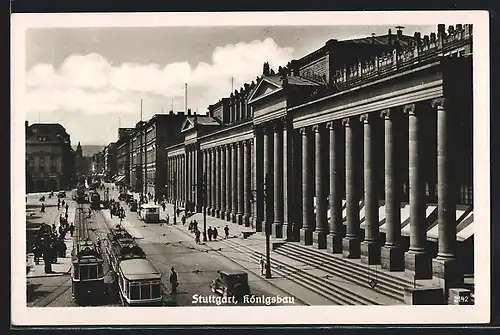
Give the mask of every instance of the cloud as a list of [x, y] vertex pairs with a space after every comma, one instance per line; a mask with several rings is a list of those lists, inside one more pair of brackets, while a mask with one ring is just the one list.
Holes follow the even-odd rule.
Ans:
[[115, 65], [100, 55], [95, 53], [84, 55], [73, 55], [67, 58], [58, 69], [49, 64], [39, 64], [28, 70], [26, 78], [26, 90], [30, 112], [64, 110], [68, 112], [89, 113], [93, 114], [114, 112], [129, 113], [137, 111], [137, 101], [131, 101], [131, 97], [137, 98], [137, 94], [146, 95], [149, 99], [171, 97], [181, 97], [184, 93], [184, 83], [188, 83], [190, 92], [200, 93], [189, 95], [189, 105], [204, 111], [207, 106], [230, 94], [232, 77], [235, 89], [240, 87], [245, 83], [253, 80], [262, 72], [262, 64], [267, 60], [273, 68], [286, 65], [292, 58], [293, 48], [279, 47], [271, 37], [261, 41], [225, 45], [214, 49], [211, 59], [197, 64], [194, 68], [187, 62], [172, 63], [167, 65], [126, 63]]

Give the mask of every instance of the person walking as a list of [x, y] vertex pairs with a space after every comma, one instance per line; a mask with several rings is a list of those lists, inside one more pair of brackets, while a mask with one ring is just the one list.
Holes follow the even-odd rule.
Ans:
[[210, 242], [212, 239], [212, 234], [213, 232], [211, 227], [209, 227], [207, 231], [207, 235]]
[[185, 225], [186, 219], [185, 215], [183, 215], [181, 219], [183, 225]]
[[200, 244], [200, 238], [201, 232], [197, 229], [195, 229], [195, 240], [196, 244]]
[[175, 271], [174, 267], [172, 267], [171, 270], [171, 272], [169, 280], [170, 281], [172, 294], [176, 294], [177, 292], [177, 288], [179, 285], [178, 281], [177, 274]]
[[261, 255], [260, 259], [261, 271], [261, 275], [264, 275], [265, 265], [264, 259]]
[[229, 235], [229, 228], [227, 224], [224, 229], [225, 235], [225, 239], [228, 239]]
[[41, 212], [44, 213], [45, 211], [45, 206], [43, 202], [41, 205]]
[[72, 236], [73, 238], [73, 232], [74, 234], [75, 227], [73, 223], [73, 221], [70, 225], [69, 230], [71, 238]]
[[169, 225], [169, 220], [170, 218], [168, 214], [167, 213], [166, 220], [166, 224]]
[[66, 213], [67, 214], [68, 213], [69, 205], [66, 203], [65, 207]]
[[214, 227], [212, 231], [213, 240], [215, 240], [213, 241], [217, 240], [218, 235], [218, 231], [217, 228]]

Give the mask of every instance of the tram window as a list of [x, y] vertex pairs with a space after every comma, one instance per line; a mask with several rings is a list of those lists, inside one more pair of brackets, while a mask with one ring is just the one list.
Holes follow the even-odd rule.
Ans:
[[89, 271], [88, 266], [80, 266], [80, 280], [88, 280], [89, 278]]
[[102, 264], [98, 264], [98, 277], [104, 276], [103, 275], [103, 266]]
[[151, 285], [152, 298], [159, 298], [161, 295], [161, 291], [160, 284], [158, 283], [154, 284]]
[[79, 279], [80, 275], [79, 277], [79, 268], [77, 265], [76, 268], [74, 270], [74, 277], [75, 279]]
[[140, 290], [139, 285], [135, 283], [131, 283], [130, 286], [130, 299], [133, 300], [139, 300], [140, 298]]
[[141, 287], [141, 299], [151, 299], [151, 288], [149, 283], [147, 284], [142, 284]]
[[97, 271], [98, 273], [97, 265], [98, 264], [94, 264], [89, 266], [89, 279], [96, 279], [98, 278]]

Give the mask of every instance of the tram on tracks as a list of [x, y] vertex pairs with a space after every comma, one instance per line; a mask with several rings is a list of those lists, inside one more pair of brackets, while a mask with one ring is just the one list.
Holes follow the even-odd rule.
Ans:
[[101, 206], [101, 199], [100, 194], [96, 191], [94, 191], [90, 193], [90, 206], [92, 210], [100, 210]]
[[163, 296], [161, 280], [161, 274], [147, 258], [145, 253], [128, 232], [119, 225], [117, 225], [111, 230], [105, 243], [110, 265], [115, 276], [115, 280], [118, 285], [118, 290], [124, 305], [129, 306], [161, 306], [163, 301]]
[[105, 296], [106, 292], [104, 280], [103, 266], [104, 260], [97, 246], [89, 239], [83, 239], [77, 242], [77, 245], [72, 255], [72, 290], [73, 296], [78, 305], [98, 304], [103, 297]]
[[88, 203], [88, 199], [87, 195], [85, 191], [85, 187], [82, 185], [78, 185], [75, 191], [73, 198], [78, 204], [83, 204]]

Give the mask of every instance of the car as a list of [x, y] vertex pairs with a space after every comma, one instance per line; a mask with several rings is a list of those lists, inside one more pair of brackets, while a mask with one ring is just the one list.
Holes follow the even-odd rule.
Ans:
[[235, 297], [237, 301], [241, 301], [245, 295], [250, 295], [250, 290], [248, 282], [248, 274], [243, 271], [233, 270], [231, 271], [217, 271], [218, 277], [210, 282], [210, 287], [213, 293], [219, 294], [225, 297]]
[[64, 191], [60, 191], [57, 196], [59, 197], [57, 198], [66, 198], [66, 192]]

